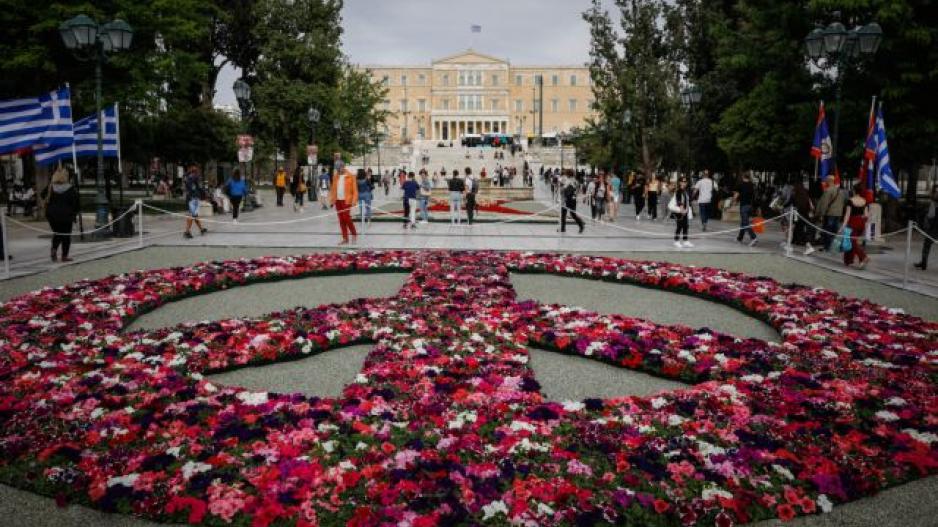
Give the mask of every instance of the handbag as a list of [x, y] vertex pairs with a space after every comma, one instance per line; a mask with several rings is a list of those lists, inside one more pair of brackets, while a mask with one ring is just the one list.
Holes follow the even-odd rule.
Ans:
[[753, 231], [758, 234], [763, 234], [765, 231], [765, 221], [763, 217], [759, 216], [755, 216], [751, 219], [751, 223]]
[[844, 232], [842, 236], [841, 243], [837, 246], [841, 252], [850, 252], [852, 249], [852, 242], [851, 238], [852, 230], [850, 227], [845, 227]]

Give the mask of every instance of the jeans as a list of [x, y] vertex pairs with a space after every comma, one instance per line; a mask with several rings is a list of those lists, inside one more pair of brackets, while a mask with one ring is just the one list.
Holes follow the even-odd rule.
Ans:
[[474, 193], [466, 194], [466, 207], [468, 224], [472, 224], [474, 217], [475, 210], [476, 206], [475, 200], [476, 196]]
[[371, 192], [364, 192], [359, 194], [359, 220], [371, 221], [372, 215], [372, 211], [371, 206], [373, 197]]
[[421, 216], [421, 220], [427, 222], [429, 221], [429, 215], [428, 211], [429, 203], [429, 197], [420, 197], [419, 200], [420, 210]]
[[757, 235], [752, 228], [751, 223], [751, 217], [752, 205], [740, 205], [740, 229], [737, 240], [742, 242], [747, 232], [753, 240], [757, 239]]
[[460, 211], [462, 199], [462, 193], [458, 192], [454, 192], [450, 191], [450, 205], [451, 223], [459, 224], [460, 220]]
[[[828, 231], [834, 233], [839, 232], [841, 220], [840, 217], [834, 216], [825, 216], [823, 220], [822, 227], [824, 231]], [[835, 236], [826, 232], [821, 232], [820, 238], [821, 236], [822, 245], [825, 251], [830, 251]]]
[[706, 227], [710, 217], [711, 203], [707, 202], [698, 203], [700, 218], [703, 226]]
[[231, 203], [232, 209], [232, 216], [234, 220], [238, 220], [240, 210], [240, 206], [243, 198], [242, 196], [230, 196], [229, 199]]
[[675, 216], [676, 222], [676, 228], [674, 236], [674, 241], [679, 241], [682, 236], [684, 242], [688, 240], [689, 220], [687, 214], [679, 214]]

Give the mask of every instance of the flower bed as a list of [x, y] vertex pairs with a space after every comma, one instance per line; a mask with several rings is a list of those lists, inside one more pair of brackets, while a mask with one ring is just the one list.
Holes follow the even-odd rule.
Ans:
[[[819, 512], [891, 485], [938, 472], [938, 324], [830, 292], [717, 270], [585, 256], [476, 252], [361, 252], [241, 260], [127, 274], [24, 295], [0, 306], [0, 481], [69, 501], [160, 520], [223, 525], [422, 525], [512, 522], [525, 525], [619, 523], [650, 525], [731, 524]], [[781, 344], [537, 303], [517, 301], [508, 272], [544, 272], [631, 283], [695, 295], [732, 305], [770, 322], [784, 338]], [[150, 332], [120, 333], [131, 319], [170, 300], [253, 282], [311, 275], [409, 269], [412, 275], [396, 297], [281, 312], [258, 318], [189, 324]], [[689, 389], [655, 395], [554, 403], [545, 401], [529, 367], [526, 346], [542, 347], [697, 384]], [[361, 373], [338, 399], [260, 392], [213, 385], [203, 374], [297, 358], [359, 341], [375, 343]]]

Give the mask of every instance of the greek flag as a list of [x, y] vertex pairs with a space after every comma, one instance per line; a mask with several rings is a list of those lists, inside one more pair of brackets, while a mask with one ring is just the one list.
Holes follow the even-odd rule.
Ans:
[[24, 149], [49, 146], [71, 145], [73, 140], [70, 88], [66, 87], [37, 97], [0, 101], [0, 154], [10, 154]]
[[882, 108], [880, 106], [876, 120], [875, 138], [876, 146], [876, 155], [875, 159], [876, 167], [876, 177], [880, 188], [892, 197], [897, 199], [901, 197], [901, 191], [895, 179], [891, 168]]
[[[97, 156], [97, 143], [98, 121], [93, 114], [74, 123], [74, 143], [76, 157]], [[119, 117], [117, 103], [102, 110], [104, 125], [102, 140], [103, 157], [119, 157]], [[53, 163], [72, 156], [72, 144], [39, 149], [35, 151], [36, 162], [43, 165]]]

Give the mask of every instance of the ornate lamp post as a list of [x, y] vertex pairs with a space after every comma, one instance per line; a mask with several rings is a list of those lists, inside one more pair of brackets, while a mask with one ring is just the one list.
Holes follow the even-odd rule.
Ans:
[[[109, 204], [105, 190], [103, 151], [103, 136], [104, 124], [102, 116], [102, 66], [105, 62], [108, 54], [126, 50], [130, 48], [133, 36], [133, 30], [129, 24], [119, 19], [101, 25], [86, 15], [79, 15], [61, 24], [59, 28], [60, 35], [66, 48], [76, 53], [76, 57], [84, 61], [93, 61], [95, 65], [95, 100], [98, 125], [97, 130], [97, 167], [95, 179], [96, 187], [96, 213], [95, 228], [102, 229], [109, 221]], [[106, 236], [105, 230], [96, 230], [95, 235], [101, 237]]]
[[[827, 70], [833, 70], [836, 85], [835, 100], [836, 109], [832, 142], [835, 163], [838, 153], [839, 126], [841, 111], [841, 99], [844, 70], [852, 66], [854, 61], [862, 57], [872, 57], [877, 51], [882, 39], [882, 28], [874, 22], [849, 30], [840, 22], [834, 22], [825, 28], [817, 27], [805, 37], [806, 53], [817, 68]], [[839, 13], [834, 14], [839, 17]]]
[[[251, 101], [251, 89], [249, 84], [243, 79], [237, 79], [233, 85], [233, 90], [241, 112], [241, 124], [242, 132], [248, 133], [248, 123]], [[255, 192], [253, 181], [253, 158], [249, 161], [243, 161], [239, 159], [239, 163], [242, 176], [248, 183], [249, 195]], [[254, 209], [254, 204], [252, 199], [246, 199], [243, 205], [243, 211], [248, 212]]]
[[690, 85], [681, 90], [680, 96], [683, 106], [687, 109], [688, 129], [687, 141], [688, 153], [688, 176], [692, 175], [694, 168], [694, 158], [692, 145], [691, 126], [691, 120], [692, 114], [695, 108], [700, 102], [702, 98], [702, 91], [697, 85]]
[[311, 131], [310, 140], [311, 145], [315, 143], [315, 129], [320, 119], [321, 115], [319, 110], [313, 107], [309, 107], [307, 114], [307, 117], [310, 124]]

